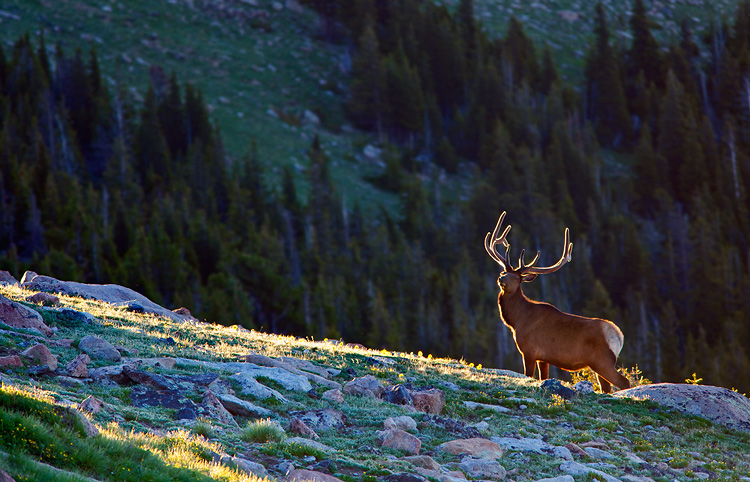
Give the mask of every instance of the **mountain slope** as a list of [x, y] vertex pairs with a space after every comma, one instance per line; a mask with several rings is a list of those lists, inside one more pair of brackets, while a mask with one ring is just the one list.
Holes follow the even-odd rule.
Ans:
[[[58, 301], [8, 283], [0, 287], [0, 294], [38, 311], [56, 333], [47, 339], [36, 331], [0, 325], [0, 361], [18, 357], [23, 366], [3, 366], [0, 393], [0, 468], [17, 480], [255, 480], [259, 477], [302, 480], [315, 474], [347, 481], [439, 480], [484, 479], [534, 480], [571, 474], [578, 480], [679, 480], [750, 478], [750, 435], [650, 403], [598, 394], [577, 394], [568, 399], [540, 387], [540, 383], [509, 371], [476, 367], [465, 362], [411, 353], [380, 352], [327, 340], [299, 339], [192, 321], [153, 316], [132, 303], [118, 306], [59, 294]], [[47, 346], [56, 360], [56, 370], [21, 353], [38, 345]], [[123, 358], [107, 360], [87, 345], [94, 337], [110, 342]], [[472, 452], [472, 457], [451, 454], [451, 441], [469, 439], [457, 453]], [[24, 302], [32, 294], [47, 301]], [[80, 359], [89, 373], [81, 372]]]

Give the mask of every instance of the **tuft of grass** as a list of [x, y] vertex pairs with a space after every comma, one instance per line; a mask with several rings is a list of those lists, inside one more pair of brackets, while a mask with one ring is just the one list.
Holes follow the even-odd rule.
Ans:
[[247, 442], [260, 443], [265, 443], [269, 442], [280, 443], [286, 438], [286, 432], [279, 426], [277, 422], [274, 422], [269, 419], [264, 419], [251, 422], [249, 422], [245, 429], [240, 433], [240, 439]]
[[313, 456], [319, 460], [325, 459], [328, 457], [326, 453], [313, 447], [306, 445], [295, 443], [274, 442], [264, 445], [260, 451], [266, 455], [285, 458], [300, 458], [309, 456]]

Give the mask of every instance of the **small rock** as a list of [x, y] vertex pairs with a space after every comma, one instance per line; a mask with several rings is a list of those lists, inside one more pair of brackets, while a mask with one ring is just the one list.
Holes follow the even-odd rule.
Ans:
[[0, 470], [0, 482], [16, 482], [8, 473], [2, 470]]
[[118, 362], [121, 358], [121, 354], [115, 347], [105, 340], [94, 335], [85, 335], [80, 341], [78, 347], [80, 350], [88, 354], [91, 358], [113, 362]]
[[0, 270], [0, 285], [7, 285], [9, 284], [14, 285], [18, 285], [19, 283], [8, 271]]
[[557, 379], [547, 379], [541, 384], [541, 388], [561, 397], [567, 400], [569, 400], [573, 398], [576, 392], [569, 388], [563, 385], [561, 381]]
[[417, 426], [416, 421], [412, 418], [408, 416], [399, 416], [397, 417], [391, 417], [387, 418], [384, 422], [384, 428], [387, 430], [393, 429], [397, 429], [409, 432], [417, 432]]
[[616, 478], [599, 470], [589, 467], [573, 461], [566, 461], [561, 464], [560, 470], [574, 476], [583, 476], [592, 473], [602, 478], [607, 482], [621, 482]]
[[321, 395], [321, 399], [329, 400], [335, 402], [340, 403], [344, 402], [343, 392], [339, 389], [332, 389], [325, 392]]
[[481, 403], [470, 401], [463, 401], [464, 404], [468, 409], [473, 410], [483, 409], [490, 410], [500, 413], [506, 413], [511, 412], [511, 409], [500, 405], [488, 404]]
[[221, 464], [232, 467], [234, 466], [249, 475], [253, 475], [259, 478], [266, 478], [268, 474], [264, 466], [260, 464], [243, 458], [224, 455], [219, 460]]
[[228, 393], [215, 393], [215, 395], [226, 409], [233, 415], [251, 418], [257, 418], [270, 417], [273, 413], [272, 411], [256, 405], [250, 402], [241, 399]]
[[421, 448], [421, 440], [405, 431], [397, 429], [390, 429], [383, 431], [378, 431], [376, 434], [382, 446], [399, 450], [415, 455], [417, 455]]
[[76, 358], [66, 365], [66, 371], [70, 377], [79, 378], [88, 378], [88, 365], [91, 361], [89, 356], [86, 354], [79, 354]]
[[313, 112], [309, 110], [305, 110], [303, 114], [303, 121], [308, 124], [315, 125], [320, 125], [320, 119], [318, 115]]
[[305, 438], [299, 437], [286, 438], [285, 443], [288, 444], [295, 444], [314, 448], [321, 451], [326, 452], [335, 452], [336, 450], [331, 447], [316, 441]]
[[342, 482], [341, 480], [334, 476], [315, 471], [303, 469], [294, 469], [284, 478], [288, 482]]
[[500, 480], [505, 478], [506, 474], [505, 468], [497, 461], [483, 458], [476, 458], [471, 456], [467, 456], [462, 459], [459, 465], [459, 468], [464, 471], [467, 475], [473, 479], [481, 479]]
[[311, 428], [298, 418], [294, 418], [290, 423], [289, 431], [312, 439], [317, 440], [321, 437]]
[[402, 405], [412, 405], [412, 399], [411, 395], [409, 391], [405, 386], [401, 384], [386, 387], [382, 397], [384, 400], [390, 403]]
[[594, 458], [601, 459], [610, 459], [614, 458], [614, 455], [607, 451], [592, 447], [590, 447], [585, 449], [586, 453], [590, 456]]
[[383, 478], [383, 482], [427, 482], [429, 479], [426, 477], [421, 475], [410, 473], [394, 473]]
[[18, 355], [11, 355], [5, 356], [0, 357], [0, 367], [24, 367], [23, 363], [21, 359]]
[[339, 429], [345, 426], [346, 417], [341, 411], [330, 408], [300, 412], [289, 412], [297, 418], [298, 418], [306, 424], [316, 430], [324, 430]]
[[432, 457], [425, 455], [414, 455], [401, 458], [417, 467], [419, 467], [430, 470], [439, 471], [441, 467]]
[[32, 366], [42, 367], [46, 367], [49, 371], [54, 372], [58, 366], [58, 361], [50, 352], [46, 345], [42, 344], [37, 344], [21, 352], [21, 356], [29, 360]]
[[48, 293], [40, 292], [33, 295], [26, 297], [25, 300], [26, 302], [44, 305], [53, 306], [58, 305], [60, 301], [59, 297], [53, 295]]
[[466, 454], [481, 458], [498, 458], [502, 457], [503, 451], [502, 447], [498, 444], [489, 440], [480, 438], [473, 438], [469, 439], [458, 439], [440, 444], [435, 449], [440, 452], [445, 452], [456, 455]]
[[12, 301], [0, 294], [0, 320], [10, 326], [25, 329], [34, 330], [48, 337], [52, 336], [54, 332], [50, 327], [45, 324], [40, 314], [34, 310], [23, 305]]
[[93, 396], [89, 396], [79, 405], [79, 409], [85, 412], [93, 414], [97, 414], [103, 407], [103, 402]]
[[385, 390], [381, 383], [373, 375], [367, 375], [363, 377], [353, 379], [344, 386], [343, 393], [349, 395], [364, 396], [374, 398], [380, 398]]
[[565, 446], [572, 454], [580, 456], [586, 456], [588, 455], [585, 450], [584, 451], [581, 447], [574, 443], [571, 442], [565, 445]]
[[573, 388], [579, 395], [586, 395], [590, 394], [594, 392], [594, 387], [593, 383], [587, 380], [583, 380], [576, 383]]
[[440, 414], [446, 403], [445, 393], [439, 389], [433, 388], [428, 390], [418, 391], [412, 391], [411, 394], [414, 407], [420, 411], [431, 414]]
[[210, 418], [223, 424], [238, 428], [239, 426], [232, 415], [224, 406], [217, 396], [210, 391], [205, 391], [202, 402], [202, 406], [209, 415]]
[[539, 479], [534, 482], [575, 482], [575, 479], [570, 475], [564, 475], [562, 476], [561, 476], [550, 478]]

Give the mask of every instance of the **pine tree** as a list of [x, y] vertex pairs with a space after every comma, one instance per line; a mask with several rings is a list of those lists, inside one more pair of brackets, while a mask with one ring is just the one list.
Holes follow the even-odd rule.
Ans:
[[617, 147], [623, 145], [625, 140], [630, 137], [630, 124], [615, 50], [610, 45], [610, 34], [603, 6], [598, 2], [596, 9], [595, 43], [587, 57], [585, 73], [586, 81], [586, 97], [588, 117], [594, 122], [598, 140], [604, 147]]
[[383, 133], [383, 121], [385, 106], [385, 73], [380, 54], [378, 42], [372, 21], [368, 21], [365, 25], [364, 30], [358, 41], [358, 47], [352, 62], [352, 70], [351, 95], [348, 105], [349, 110], [355, 122], [361, 127], [376, 129], [381, 140]]
[[627, 53], [627, 72], [628, 78], [635, 79], [642, 71], [647, 82], [654, 83], [658, 88], [664, 87], [665, 73], [659, 47], [650, 30], [649, 20], [643, 0], [635, 0], [631, 17], [629, 21], [633, 38], [633, 42], [630, 49]]

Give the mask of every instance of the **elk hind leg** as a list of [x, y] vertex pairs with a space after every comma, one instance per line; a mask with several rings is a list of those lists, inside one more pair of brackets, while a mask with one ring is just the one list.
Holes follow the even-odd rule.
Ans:
[[522, 353], [523, 358], [524, 368], [524, 373], [527, 377], [534, 378], [535, 369], [536, 367], [537, 361], [523, 354]]
[[549, 363], [540, 360], [537, 363], [538, 368], [540, 376], [540, 380], [545, 380], [549, 378]]
[[611, 384], [613, 384], [620, 389], [625, 389], [630, 388], [630, 381], [617, 371], [615, 365], [616, 361], [616, 357], [610, 353], [611, 363], [608, 359], [606, 366], [599, 365], [589, 367], [595, 372], [596, 372], [600, 387], [603, 393], [610, 393], [611, 389]]

